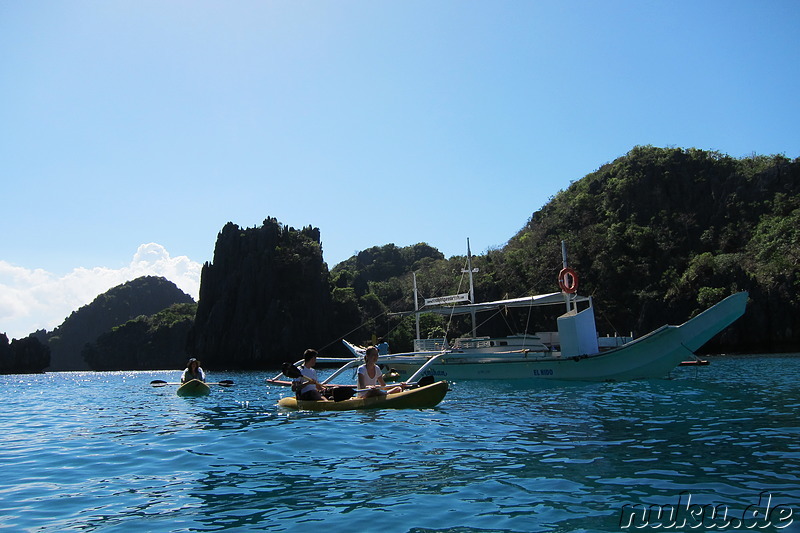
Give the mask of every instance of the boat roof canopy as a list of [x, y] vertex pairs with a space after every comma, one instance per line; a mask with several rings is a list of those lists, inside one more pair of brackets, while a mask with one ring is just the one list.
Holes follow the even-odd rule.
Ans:
[[[417, 313], [435, 313], [444, 315], [457, 314], [468, 314], [472, 312], [477, 312], [501, 309], [502, 307], [518, 308], [544, 306], [561, 304], [565, 304], [564, 294], [559, 292], [523, 297], [518, 298], [471, 304], [466, 304], [450, 306], [422, 307], [416, 311], [409, 311], [395, 314], [405, 316]], [[576, 302], [587, 302], [591, 299], [585, 296], [571, 295], [570, 300]]]

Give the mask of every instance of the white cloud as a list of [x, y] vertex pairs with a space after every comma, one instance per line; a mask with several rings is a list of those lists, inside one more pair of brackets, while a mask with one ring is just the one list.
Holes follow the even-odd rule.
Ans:
[[29, 270], [0, 260], [0, 332], [5, 332], [9, 338], [22, 338], [39, 329], [53, 330], [71, 313], [113, 287], [145, 275], [162, 276], [176, 284], [179, 288], [197, 300], [199, 295], [200, 278], [202, 265], [192, 261], [186, 256], [171, 257], [164, 247], [156, 243], [141, 244], [129, 265], [117, 270], [101, 267], [88, 268], [80, 267], [61, 277], [41, 269]]

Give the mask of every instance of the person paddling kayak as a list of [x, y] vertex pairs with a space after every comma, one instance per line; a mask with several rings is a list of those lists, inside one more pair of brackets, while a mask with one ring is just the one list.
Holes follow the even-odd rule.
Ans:
[[300, 376], [294, 380], [293, 389], [297, 392], [296, 396], [298, 400], [314, 401], [323, 401], [328, 400], [321, 394], [325, 391], [325, 387], [318, 382], [317, 374], [315, 368], [316, 360], [318, 353], [316, 350], [310, 348], [304, 351], [304, 363], [300, 370]]
[[195, 379], [200, 381], [205, 382], [205, 375], [203, 370], [200, 366], [200, 362], [195, 358], [190, 358], [187, 364], [187, 367], [184, 371], [181, 378], [181, 383], [185, 383]]

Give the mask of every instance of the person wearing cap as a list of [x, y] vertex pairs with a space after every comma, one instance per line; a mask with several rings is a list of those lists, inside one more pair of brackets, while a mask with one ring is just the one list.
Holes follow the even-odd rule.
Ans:
[[185, 369], [181, 378], [181, 383], [185, 383], [194, 379], [205, 382], [205, 375], [203, 370], [200, 366], [200, 361], [194, 358], [190, 358], [187, 364], [187, 368]]

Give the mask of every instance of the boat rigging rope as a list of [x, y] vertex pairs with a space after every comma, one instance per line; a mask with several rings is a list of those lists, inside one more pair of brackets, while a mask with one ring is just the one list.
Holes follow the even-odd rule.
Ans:
[[[317, 349], [319, 352], [330, 347], [335, 344], [339, 343], [346, 338], [345, 337], [362, 328], [367, 325], [368, 321], [366, 321], [347, 332], [343, 335], [336, 338], [327, 344], [322, 347]], [[389, 313], [388, 309], [375, 317], [368, 320], [376, 320]]]
[[[343, 335], [337, 337], [322, 347], [317, 350], [322, 351], [342, 341], [349, 335], [368, 325], [370, 321], [375, 321], [391, 313], [387, 310], [376, 316], [370, 318], [350, 330]], [[460, 294], [468, 272], [469, 261], [465, 260], [462, 270], [462, 275], [459, 280], [456, 290], [456, 294]], [[447, 315], [447, 322], [444, 331], [445, 343], [447, 339], [447, 335], [451, 328], [454, 320], [455, 306], [452, 311]], [[528, 330], [531, 320], [533, 304], [530, 304], [528, 310], [524, 331], [525, 335], [525, 342], [527, 342]], [[499, 313], [503, 313], [502, 309], [490, 315], [478, 324], [474, 326], [476, 330], [480, 327], [485, 325]], [[386, 338], [391, 333], [404, 324], [400, 320], [396, 325], [387, 329]], [[511, 332], [516, 334], [513, 327], [503, 314], [503, 319]], [[532, 292], [533, 286], [526, 291], [528, 293]], [[473, 299], [474, 295], [470, 294]], [[424, 295], [420, 294], [424, 298]]]

